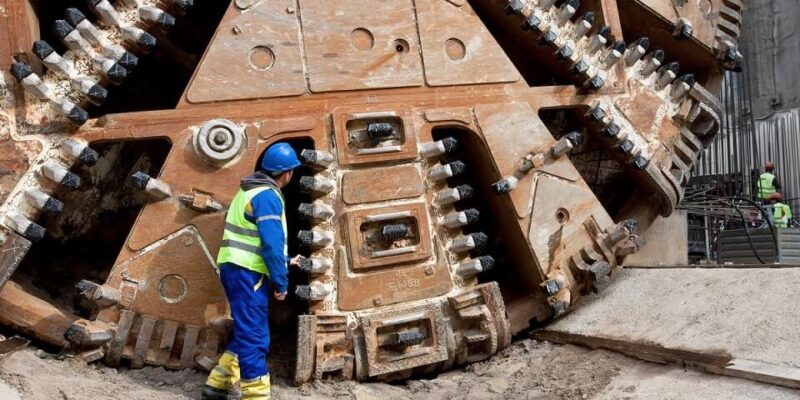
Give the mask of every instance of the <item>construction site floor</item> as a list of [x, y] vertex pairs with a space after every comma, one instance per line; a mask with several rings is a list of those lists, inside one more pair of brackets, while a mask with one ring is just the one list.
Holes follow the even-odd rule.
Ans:
[[[527, 339], [517, 342], [490, 360], [428, 379], [412, 380], [399, 384], [340, 382], [319, 382], [296, 388], [280, 377], [273, 381], [273, 399], [419, 399], [421, 395], [429, 399], [733, 399], [800, 399], [800, 392], [787, 388], [705, 373], [699, 371], [641, 361], [604, 350], [591, 350], [569, 345], [559, 345]], [[60, 361], [32, 348], [11, 354], [0, 362], [0, 400], [101, 399], [137, 400], [196, 399], [205, 378], [204, 374], [192, 371], [166, 371], [161, 368], [148, 367], [138, 370], [114, 370], [98, 364], [87, 365], [78, 360]]]
[[[800, 399], [800, 373], [800, 315], [797, 311], [796, 288], [800, 287], [800, 268], [747, 268], [630, 268], [620, 271], [609, 286], [554, 323], [532, 333], [534, 339], [519, 340], [487, 361], [430, 377], [398, 383], [315, 382], [298, 388], [291, 385], [285, 360], [272, 360], [274, 399], [418, 399], [422, 396], [434, 399]], [[195, 371], [168, 371], [150, 366], [139, 370], [111, 369], [99, 364], [87, 365], [78, 359], [59, 360], [41, 350], [30, 348], [11, 353], [0, 360], [0, 400], [76, 399], [137, 399], [156, 400], [197, 398], [206, 375]]]

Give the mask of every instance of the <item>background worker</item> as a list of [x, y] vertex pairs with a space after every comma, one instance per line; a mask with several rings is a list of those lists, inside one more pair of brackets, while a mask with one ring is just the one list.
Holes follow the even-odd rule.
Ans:
[[220, 278], [230, 305], [233, 322], [233, 330], [231, 339], [217, 366], [211, 372], [202, 393], [202, 399], [226, 399], [238, 380], [242, 399], [270, 399], [270, 381], [267, 363], [270, 341], [268, 321], [269, 286], [271, 281], [274, 286], [273, 297], [279, 301], [284, 300], [288, 291], [287, 248], [287, 227], [284, 199], [281, 189], [291, 181], [294, 169], [301, 164], [294, 150], [287, 143], [278, 143], [268, 148], [263, 158], [259, 171], [241, 180], [240, 189], [232, 201], [226, 219], [222, 243], [217, 260]]
[[790, 206], [782, 202], [783, 198], [781, 192], [775, 192], [770, 196], [769, 201], [773, 209], [773, 219], [776, 228], [786, 228], [790, 227], [793, 216]]
[[773, 193], [782, 191], [782, 187], [779, 180], [774, 173], [775, 166], [773, 162], [767, 162], [765, 168], [765, 172], [760, 175], [757, 185], [759, 199], [765, 202], [767, 202], [770, 197]]

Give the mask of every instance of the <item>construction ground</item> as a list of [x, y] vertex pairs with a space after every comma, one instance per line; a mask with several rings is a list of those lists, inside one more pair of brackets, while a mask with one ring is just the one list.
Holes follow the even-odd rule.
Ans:
[[219, 278], [217, 254], [222, 247], [261, 254], [261, 225], [233, 225], [227, 215], [252, 187], [239, 179], [261, 170], [273, 144], [289, 145], [300, 157], [281, 187], [281, 215], [248, 215], [257, 221], [282, 220], [285, 253], [300, 261], [287, 268], [287, 301], [273, 301], [257, 327], [271, 326], [270, 366], [273, 399], [800, 399], [800, 165], [799, 2], [795, 0], [234, 0], [211, 2], [184, 0], [0, 0], [0, 400], [197, 399], [232, 339], [234, 317]]
[[[414, 379], [394, 384], [322, 381], [295, 387], [286, 372], [288, 361], [278, 355], [271, 361], [275, 399], [318, 399], [339, 398], [362, 399], [414, 399], [421, 395], [434, 399], [712, 399], [800, 399], [800, 376], [800, 319], [795, 302], [786, 300], [800, 284], [800, 268], [631, 268], [623, 271], [613, 285], [562, 320], [530, 335], [566, 345], [523, 337], [491, 359], [424, 379]], [[55, 354], [31, 347], [11, 353], [0, 361], [0, 399], [183, 399], [196, 399], [207, 375], [193, 370], [169, 371], [157, 366], [137, 370], [115, 369], [77, 359], [59, 360]]]

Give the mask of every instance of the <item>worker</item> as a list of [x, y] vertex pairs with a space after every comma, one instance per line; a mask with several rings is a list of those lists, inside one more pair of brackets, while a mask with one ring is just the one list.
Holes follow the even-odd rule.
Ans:
[[780, 183], [774, 172], [775, 166], [773, 162], [767, 162], [765, 168], [766, 171], [760, 175], [758, 182], [758, 195], [760, 200], [767, 202], [771, 195], [776, 192], [781, 192], [782, 188]]
[[217, 366], [211, 371], [202, 392], [202, 399], [226, 399], [234, 391], [237, 381], [242, 399], [270, 399], [270, 380], [267, 363], [270, 341], [268, 320], [269, 287], [271, 282], [274, 287], [272, 295], [278, 302], [286, 299], [288, 288], [288, 264], [297, 265], [298, 257], [288, 261], [287, 228], [284, 199], [281, 189], [291, 181], [294, 169], [301, 164], [295, 152], [289, 144], [277, 143], [268, 148], [257, 172], [241, 180], [240, 189], [233, 199], [228, 210], [220, 250], [217, 258], [218, 272], [229, 303], [233, 320], [233, 329], [231, 339]]
[[787, 228], [790, 226], [793, 215], [790, 206], [782, 202], [783, 198], [782, 194], [779, 192], [773, 192], [769, 198], [769, 201], [773, 209], [773, 219], [775, 227], [780, 228]]

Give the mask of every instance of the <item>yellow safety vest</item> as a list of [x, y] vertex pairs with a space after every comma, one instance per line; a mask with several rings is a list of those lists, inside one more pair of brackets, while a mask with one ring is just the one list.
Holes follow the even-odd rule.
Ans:
[[228, 212], [221, 245], [217, 259], [217, 264], [232, 263], [244, 268], [270, 276], [261, 254], [261, 241], [256, 224], [249, 221], [245, 218], [245, 210], [255, 196], [266, 190], [273, 190], [281, 201], [281, 220], [284, 237], [284, 256], [288, 256], [287, 226], [284, 199], [281, 193], [277, 188], [269, 186], [262, 186], [245, 191], [240, 190], [234, 198]]
[[758, 183], [758, 194], [760, 199], [768, 199], [770, 195], [776, 192], [774, 184], [775, 175], [768, 172], [764, 172], [766, 173], [761, 174]]
[[788, 205], [783, 203], [778, 202], [773, 205], [773, 214], [775, 226], [779, 228], [788, 228], [790, 222], [793, 217], [791, 209]]

